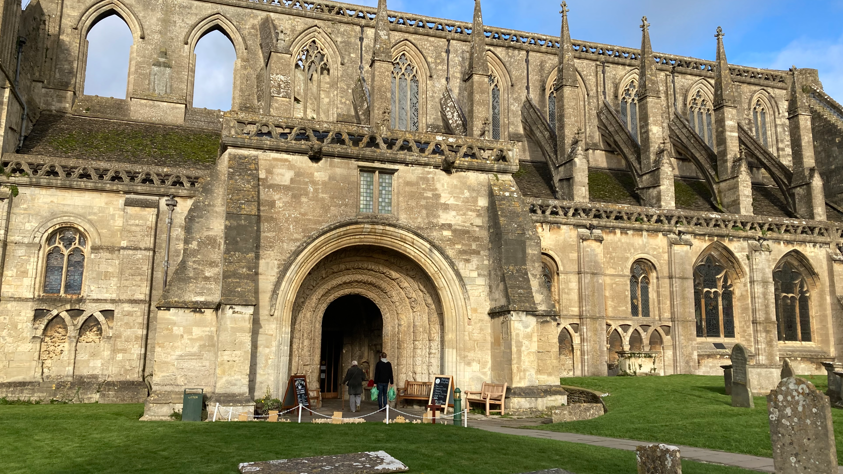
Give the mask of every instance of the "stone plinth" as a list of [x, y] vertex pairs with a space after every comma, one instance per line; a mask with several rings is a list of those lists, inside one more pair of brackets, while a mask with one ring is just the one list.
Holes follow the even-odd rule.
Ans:
[[545, 412], [553, 408], [567, 405], [567, 393], [561, 386], [545, 385], [540, 386], [518, 387], [508, 388], [505, 401], [507, 413], [519, 414], [536, 413]]
[[637, 447], [636, 451], [638, 467], [637, 474], [681, 474], [682, 472], [680, 451], [677, 447], [660, 444], [641, 446]]
[[409, 470], [407, 466], [383, 451], [370, 452], [292, 459], [286, 459], [263, 462], [241, 463], [239, 467], [239, 473], [280, 474], [299, 474], [305, 472], [315, 472], [335, 474], [373, 474], [405, 472]]
[[838, 469], [838, 461], [830, 405], [827, 397], [821, 393], [809, 382], [801, 378], [789, 377], [781, 381], [776, 388], [767, 396], [770, 431], [775, 469], [776, 474], [836, 473]]
[[660, 352], [633, 351], [617, 351], [619, 357], [618, 361], [619, 367], [619, 375], [643, 376], [648, 375], [663, 375], [660, 366]]
[[747, 368], [748, 374], [751, 381], [751, 388], [754, 396], [765, 396], [776, 387], [781, 378], [781, 367], [774, 366], [749, 365]]
[[588, 404], [574, 404], [553, 409], [552, 412], [552, 417], [553, 423], [588, 420], [602, 416], [605, 412], [602, 404], [586, 403]]
[[732, 365], [725, 365], [721, 366], [724, 372], [724, 383], [725, 391], [726, 395], [731, 395], [732, 373]]

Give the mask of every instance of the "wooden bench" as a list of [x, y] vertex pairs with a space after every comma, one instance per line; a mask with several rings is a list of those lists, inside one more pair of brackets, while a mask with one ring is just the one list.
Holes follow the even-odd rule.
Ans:
[[[470, 403], [484, 403], [486, 410], [486, 416], [489, 416], [491, 412], [500, 412], [503, 416], [505, 413], [505, 396], [507, 384], [494, 384], [484, 382], [481, 387], [481, 391], [468, 391], [464, 392], [466, 403], [466, 408], [470, 408]], [[489, 406], [493, 404], [501, 406], [499, 410], [491, 410]]]
[[404, 388], [399, 389], [396, 398], [396, 405], [404, 399], [404, 406], [406, 406], [406, 400], [421, 400], [427, 402], [429, 399], [433, 384], [432, 382], [405, 381], [405, 385]]

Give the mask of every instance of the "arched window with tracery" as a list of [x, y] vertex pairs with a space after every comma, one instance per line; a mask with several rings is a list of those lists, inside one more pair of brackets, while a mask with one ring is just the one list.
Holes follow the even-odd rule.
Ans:
[[697, 337], [714, 337], [735, 338], [735, 324], [733, 298], [734, 292], [732, 277], [726, 267], [713, 256], [709, 255], [694, 271], [694, 285], [696, 328]]
[[756, 139], [766, 148], [771, 151], [776, 151], [775, 112], [775, 106], [771, 97], [763, 90], [755, 94], [750, 102], [751, 124]]
[[650, 317], [650, 291], [651, 283], [650, 268], [647, 263], [640, 261], [636, 261], [632, 266], [630, 278], [630, 305], [632, 317]]
[[776, 318], [778, 329], [778, 340], [788, 342], [812, 342], [810, 292], [805, 276], [793, 265], [785, 260], [774, 272], [775, 295], [776, 309]]
[[82, 291], [86, 259], [88, 251], [88, 241], [86, 235], [72, 227], [63, 227], [50, 234], [46, 243], [43, 293], [49, 295], [80, 295]]
[[713, 149], [714, 145], [712, 99], [699, 88], [690, 97], [688, 104], [688, 116], [690, 125], [709, 147]]
[[419, 123], [420, 85], [418, 68], [412, 64], [406, 53], [402, 53], [393, 63], [392, 87], [391, 128], [398, 130], [419, 131]]
[[636, 142], [639, 142], [638, 119], [638, 112], [637, 108], [638, 98], [638, 86], [637, 79], [631, 79], [621, 91], [620, 98], [620, 113], [622, 121], [627, 127]]
[[295, 117], [313, 120], [329, 120], [330, 102], [330, 81], [331, 69], [326, 52], [315, 39], [307, 43], [298, 51], [295, 66], [295, 84], [294, 111]]
[[489, 77], [489, 81], [491, 93], [490, 110], [490, 138], [496, 140], [501, 140], [502, 118], [502, 94], [500, 81], [497, 75], [491, 74]]

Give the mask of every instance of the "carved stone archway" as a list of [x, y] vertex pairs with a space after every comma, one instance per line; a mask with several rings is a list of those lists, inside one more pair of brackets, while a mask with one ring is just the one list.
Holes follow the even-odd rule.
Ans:
[[405, 380], [426, 381], [443, 369], [443, 311], [434, 283], [417, 264], [397, 251], [375, 246], [357, 246], [339, 250], [325, 257], [310, 271], [301, 284], [293, 305], [291, 331], [291, 373], [303, 373], [311, 380], [318, 380], [320, 360], [322, 321], [327, 307], [338, 298], [349, 295], [359, 295], [367, 298], [377, 305], [383, 318], [383, 346], [393, 363], [396, 383], [402, 385]]

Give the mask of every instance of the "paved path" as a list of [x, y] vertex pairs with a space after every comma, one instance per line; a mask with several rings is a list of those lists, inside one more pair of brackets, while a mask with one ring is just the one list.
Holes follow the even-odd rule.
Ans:
[[[503, 426], [498, 422], [485, 421], [469, 421], [469, 426], [491, 432], [555, 440], [589, 445], [631, 451], [635, 451], [636, 447], [654, 443], [650, 442], [611, 438], [571, 433], [564, 433], [540, 430], [525, 429]], [[730, 466], [754, 471], [774, 473], [773, 459], [691, 447], [679, 445], [682, 458], [693, 461]], [[838, 471], [843, 474], [843, 466]]]

